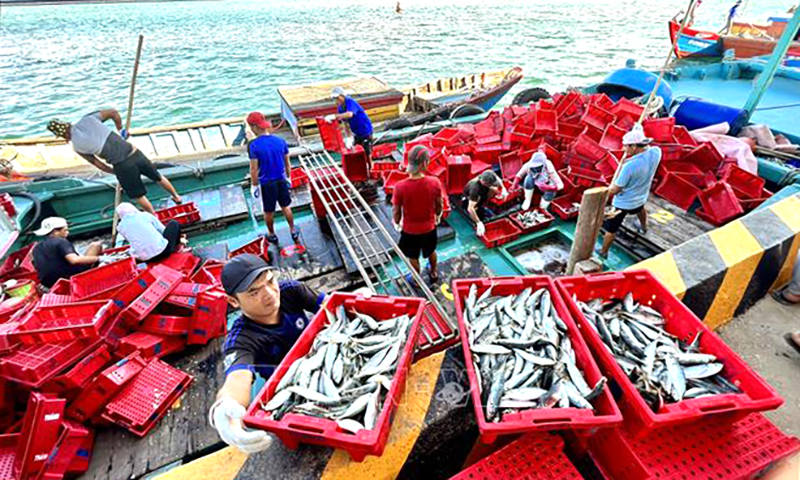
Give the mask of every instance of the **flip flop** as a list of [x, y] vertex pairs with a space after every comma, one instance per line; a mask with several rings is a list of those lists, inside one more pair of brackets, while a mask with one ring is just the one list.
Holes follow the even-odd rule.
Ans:
[[783, 337], [789, 345], [790, 346], [796, 351], [800, 354], [800, 345], [794, 342], [791, 336], [791, 333], [786, 333]]
[[435, 284], [439, 281], [439, 277], [438, 273], [434, 275], [433, 273], [429, 271], [429, 274], [428, 274], [430, 282], [433, 284]]
[[786, 299], [783, 294], [783, 289], [780, 289], [773, 291], [771, 295], [774, 300], [783, 305], [787, 306], [791, 306], [795, 305], [795, 304]]

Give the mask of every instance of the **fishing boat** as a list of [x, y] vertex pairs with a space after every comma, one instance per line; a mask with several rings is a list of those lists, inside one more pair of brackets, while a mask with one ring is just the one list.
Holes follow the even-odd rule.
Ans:
[[[710, 31], [699, 30], [687, 25], [680, 33], [680, 22], [674, 17], [669, 23], [670, 38], [675, 45], [675, 54], [677, 58], [720, 58], [727, 50], [734, 50], [734, 57], [743, 59], [771, 54], [785, 26], [785, 22], [776, 22], [776, 26], [770, 25], [757, 28], [749, 23], [734, 22], [729, 34], [723, 35]], [[800, 42], [795, 41], [790, 48], [788, 54], [790, 56], [800, 56]], [[757, 36], [753, 36], [754, 32], [758, 32]]]
[[[335, 112], [334, 103], [329, 98], [330, 89], [341, 86], [363, 105], [379, 133], [389, 123], [394, 123], [392, 128], [484, 112], [495, 106], [511, 88], [523, 78], [519, 66], [512, 69], [441, 78], [427, 83], [395, 89], [376, 77], [357, 78], [309, 85], [280, 87], [281, 111], [265, 115], [274, 128], [273, 134], [280, 136], [296, 147], [301, 140], [307, 147], [319, 143], [315, 118]], [[174, 164], [239, 153], [244, 147], [244, 111], [242, 116], [182, 124], [131, 129], [130, 142], [156, 162]], [[11, 180], [11, 172], [25, 176], [68, 174], [75, 175], [95, 171], [93, 167], [74, 152], [69, 144], [60, 139], [51, 136], [14, 139], [0, 141], [0, 161]]]

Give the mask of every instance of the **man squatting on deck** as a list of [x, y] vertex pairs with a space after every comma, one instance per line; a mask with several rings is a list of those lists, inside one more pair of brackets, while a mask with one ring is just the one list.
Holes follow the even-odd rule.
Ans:
[[[251, 400], [251, 390], [257, 374], [266, 380], [274, 371], [311, 321], [305, 313], [316, 313], [321, 307], [326, 297], [325, 293], [317, 293], [304, 284], [293, 280], [278, 282], [278, 273], [261, 258], [250, 254], [243, 254], [233, 258], [224, 266], [221, 281], [231, 307], [241, 310], [241, 316], [235, 320], [227, 335], [223, 350], [226, 379], [209, 411], [209, 420], [212, 427], [216, 429], [224, 442], [247, 453], [254, 453], [268, 448], [273, 438], [266, 432], [245, 430], [242, 421]], [[368, 299], [373, 293], [366, 288], [355, 291]]]
[[437, 243], [437, 225], [440, 223], [444, 205], [444, 192], [439, 178], [424, 175], [429, 159], [428, 150], [422, 146], [415, 146], [408, 155], [408, 171], [410, 177], [396, 184], [393, 196], [393, 220], [396, 230], [401, 232], [399, 247], [417, 273], [420, 273], [420, 254], [429, 260], [429, 278], [432, 283], [438, 282], [437, 257], [436, 251]]
[[477, 236], [482, 237], [485, 233], [485, 227], [483, 221], [492, 216], [492, 212], [485, 207], [486, 203], [491, 199], [495, 197], [504, 198], [507, 196], [507, 192], [500, 178], [491, 170], [486, 170], [477, 177], [467, 182], [463, 190], [462, 205], [469, 217], [476, 225], [476, 232]]
[[45, 237], [45, 239], [37, 243], [32, 252], [33, 262], [42, 286], [50, 288], [60, 279], [68, 279], [77, 274], [81, 273], [97, 266], [101, 260], [108, 260], [102, 256], [104, 246], [99, 242], [94, 242], [90, 244], [82, 255], [77, 253], [71, 241], [67, 239], [69, 232], [68, 223], [66, 219], [59, 217], [50, 217], [43, 220], [39, 229], [35, 231], [35, 235]]
[[609, 195], [613, 196], [612, 205], [615, 209], [608, 217], [604, 223], [603, 227], [606, 231], [601, 249], [597, 252], [600, 257], [607, 258], [609, 250], [627, 214], [637, 214], [640, 224], [639, 231], [644, 235], [647, 231], [647, 214], [645, 206], [648, 199], [653, 180], [662, 156], [661, 148], [647, 146], [652, 142], [651, 138], [646, 137], [640, 125], [635, 125], [629, 132], [624, 135], [622, 141], [627, 159], [621, 167], [618, 176], [609, 190]]
[[[114, 174], [125, 193], [146, 211], [154, 214], [155, 210], [146, 196], [147, 191], [141, 177], [143, 175], [158, 183], [169, 193], [176, 204], [181, 204], [182, 200], [169, 180], [160, 174], [150, 160], [138, 149], [127, 141], [128, 133], [122, 126], [122, 122], [119, 112], [113, 108], [90, 113], [74, 124], [54, 119], [49, 122], [47, 129], [57, 136], [71, 142], [75, 152], [102, 171]], [[120, 134], [110, 130], [102, 124], [111, 118]]]
[[268, 231], [267, 240], [271, 243], [278, 244], [278, 239], [274, 229], [274, 214], [276, 206], [280, 206], [289, 226], [292, 238], [296, 243], [299, 239], [299, 235], [295, 228], [291, 203], [290, 182], [289, 178], [291, 170], [288, 146], [285, 140], [269, 133], [270, 124], [261, 112], [251, 112], [247, 118], [247, 122], [256, 137], [248, 143], [248, 148], [250, 163], [251, 194], [254, 200], [261, 202], [265, 221]]
[[331, 98], [335, 100], [337, 107], [337, 114], [332, 114], [325, 117], [326, 121], [331, 122], [334, 120], [347, 120], [349, 128], [353, 135], [355, 145], [362, 145], [371, 169], [371, 156], [373, 136], [373, 127], [371, 122], [363, 107], [357, 101], [346, 95], [343, 87], [335, 87], [331, 93]]

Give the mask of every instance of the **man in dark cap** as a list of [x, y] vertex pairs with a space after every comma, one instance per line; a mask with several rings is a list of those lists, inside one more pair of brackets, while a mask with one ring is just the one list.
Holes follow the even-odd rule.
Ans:
[[244, 254], [233, 258], [224, 267], [221, 280], [231, 306], [241, 310], [241, 316], [234, 321], [228, 333], [223, 349], [226, 380], [210, 410], [210, 421], [212, 426], [217, 429], [223, 441], [247, 453], [260, 451], [270, 446], [271, 438], [264, 431], [245, 431], [241, 421], [250, 402], [251, 387], [256, 374], [267, 379], [294, 344], [310, 321], [305, 312], [317, 313], [325, 298], [325, 294], [319, 294], [300, 282], [294, 281], [278, 281], [277, 272], [262, 259], [254, 255]]
[[492, 198], [496, 196], [503, 198], [507, 195], [506, 190], [497, 174], [490, 170], [487, 170], [477, 177], [468, 182], [465, 186], [463, 192], [463, 206], [470, 218], [476, 225], [476, 234], [480, 237], [485, 234], [485, 227], [483, 221], [487, 215], [485, 204]]
[[[146, 211], [154, 215], [155, 210], [146, 196], [147, 190], [141, 178], [142, 174], [162, 186], [170, 195], [177, 205], [183, 201], [169, 180], [161, 175], [149, 159], [138, 149], [127, 141], [128, 133], [123, 127], [119, 112], [113, 108], [90, 113], [74, 124], [56, 119], [51, 120], [46, 128], [54, 134], [72, 143], [73, 150], [79, 155], [102, 171], [114, 174], [125, 193]], [[113, 121], [119, 133], [110, 130], [103, 123], [109, 119]]]

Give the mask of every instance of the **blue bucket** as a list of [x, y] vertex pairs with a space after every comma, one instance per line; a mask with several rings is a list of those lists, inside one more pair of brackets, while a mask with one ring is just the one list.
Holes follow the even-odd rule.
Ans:
[[747, 115], [745, 110], [717, 104], [697, 98], [689, 97], [676, 99], [673, 103], [671, 109], [671, 113], [675, 118], [676, 124], [685, 126], [689, 130], [693, 130], [725, 122], [729, 124], [731, 128], [730, 135], [736, 135], [741, 128], [747, 124]]

